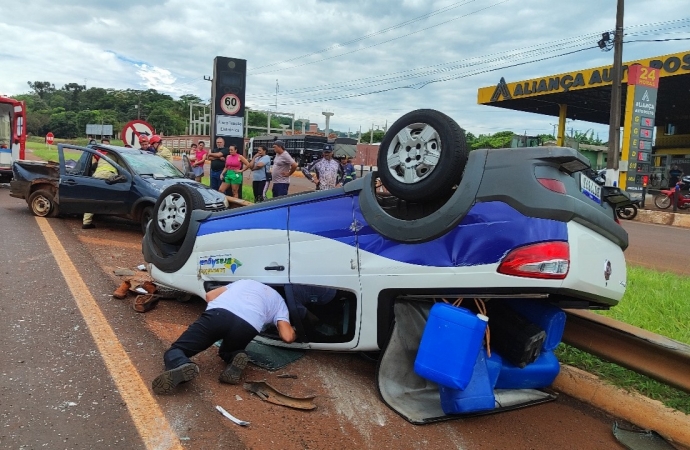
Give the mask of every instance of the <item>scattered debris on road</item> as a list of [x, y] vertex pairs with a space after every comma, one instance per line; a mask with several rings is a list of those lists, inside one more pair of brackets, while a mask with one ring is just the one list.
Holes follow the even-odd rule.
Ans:
[[251, 422], [244, 421], [239, 419], [235, 417], [230, 414], [224, 409], [221, 406], [217, 405], [216, 408], [221, 414], [230, 420], [238, 425], [243, 426], [249, 426]]
[[297, 375], [291, 374], [281, 374], [276, 376], [278, 377], [276, 378], [291, 379], [297, 379], [298, 377]]
[[265, 381], [259, 381], [253, 382], [244, 382], [244, 389], [255, 394], [263, 400], [271, 403], [296, 409], [307, 410], [313, 410], [317, 406], [313, 403], [313, 399], [317, 396], [311, 396], [300, 398], [290, 396], [277, 390]]
[[650, 430], [632, 429], [621, 427], [618, 422], [614, 422], [613, 429], [613, 434], [616, 439], [628, 449], [635, 450], [673, 450], [676, 448], [668, 443], [664, 438], [654, 431]]

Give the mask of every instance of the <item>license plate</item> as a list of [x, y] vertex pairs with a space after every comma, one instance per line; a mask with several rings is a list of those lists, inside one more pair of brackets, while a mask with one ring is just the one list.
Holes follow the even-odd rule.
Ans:
[[580, 173], [581, 183], [581, 189], [582, 193], [597, 203], [601, 205], [601, 186], [597, 185], [595, 182], [585, 175], [586, 174]]

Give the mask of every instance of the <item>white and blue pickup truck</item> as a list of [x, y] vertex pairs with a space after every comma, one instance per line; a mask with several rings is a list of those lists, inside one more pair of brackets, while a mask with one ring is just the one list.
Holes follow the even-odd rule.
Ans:
[[[476, 150], [468, 152], [463, 131], [450, 117], [433, 110], [416, 110], [402, 117], [387, 131], [378, 158], [378, 171], [337, 189], [297, 194], [216, 213], [192, 208], [201, 204], [195, 192], [184, 185], [174, 185], [161, 194], [143, 241], [143, 253], [152, 277], [157, 284], [202, 297], [209, 289], [240, 279], [253, 279], [274, 286], [285, 295], [300, 339], [291, 346], [338, 351], [375, 351], [384, 347], [394, 318], [393, 304], [401, 298], [479, 297], [494, 302], [508, 302], [515, 297], [529, 297], [563, 308], [606, 309], [617, 304], [626, 289], [626, 266], [624, 254], [629, 238], [614, 216], [615, 203], [628, 201], [622, 192], [595, 184], [582, 172], [589, 168], [588, 160], [572, 149], [558, 147]], [[333, 302], [313, 305], [336, 331], [325, 335], [313, 331], [299, 315], [292, 293], [294, 285], [328, 288], [338, 291]], [[170, 212], [170, 205], [180, 209]]]

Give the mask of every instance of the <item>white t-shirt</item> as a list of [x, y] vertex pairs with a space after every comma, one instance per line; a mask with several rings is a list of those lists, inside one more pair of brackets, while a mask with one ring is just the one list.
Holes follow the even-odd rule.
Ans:
[[271, 323], [277, 326], [277, 322], [281, 320], [289, 323], [289, 314], [287, 306], [283, 298], [272, 288], [262, 283], [252, 280], [240, 280], [228, 285], [226, 291], [221, 294], [207, 305], [207, 310], [221, 308], [233, 313], [247, 322], [260, 332], [264, 326]]

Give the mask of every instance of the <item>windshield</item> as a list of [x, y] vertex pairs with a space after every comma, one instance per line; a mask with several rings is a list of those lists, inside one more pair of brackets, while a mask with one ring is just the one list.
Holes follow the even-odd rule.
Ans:
[[123, 153], [122, 157], [136, 174], [143, 176], [147, 175], [159, 178], [174, 178], [183, 177], [182, 173], [178, 168], [168, 161], [161, 157], [152, 154], [144, 153]]

